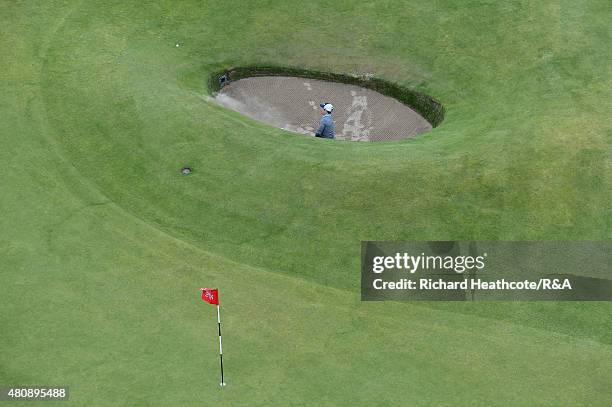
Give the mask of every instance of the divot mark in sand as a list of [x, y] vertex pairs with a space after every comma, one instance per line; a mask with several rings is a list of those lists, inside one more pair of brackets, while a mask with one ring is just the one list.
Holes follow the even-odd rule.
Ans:
[[349, 110], [348, 115], [343, 127], [342, 134], [345, 139], [355, 141], [369, 141], [370, 125], [371, 119], [366, 124], [366, 118], [362, 118], [367, 108], [367, 96], [358, 96], [356, 91], [351, 91], [352, 100], [352, 104]]

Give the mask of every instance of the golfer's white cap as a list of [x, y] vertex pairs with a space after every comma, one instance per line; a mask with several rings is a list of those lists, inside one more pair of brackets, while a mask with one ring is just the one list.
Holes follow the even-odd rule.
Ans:
[[334, 106], [330, 103], [323, 103], [319, 105], [321, 106], [320, 107], [324, 109], [325, 111], [330, 112], [334, 109]]

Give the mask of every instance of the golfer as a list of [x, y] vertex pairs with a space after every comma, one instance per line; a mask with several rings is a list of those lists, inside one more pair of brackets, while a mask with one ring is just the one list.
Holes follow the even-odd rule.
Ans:
[[315, 137], [334, 139], [335, 137], [335, 126], [332, 115], [332, 112], [334, 108], [332, 104], [328, 103], [320, 103], [322, 117], [320, 120], [320, 124], [315, 134]]

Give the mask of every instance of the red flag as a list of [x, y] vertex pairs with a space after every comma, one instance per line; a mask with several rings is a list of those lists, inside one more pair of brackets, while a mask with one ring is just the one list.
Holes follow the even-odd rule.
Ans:
[[202, 300], [214, 305], [219, 305], [218, 289], [206, 288], [200, 288], [202, 297]]

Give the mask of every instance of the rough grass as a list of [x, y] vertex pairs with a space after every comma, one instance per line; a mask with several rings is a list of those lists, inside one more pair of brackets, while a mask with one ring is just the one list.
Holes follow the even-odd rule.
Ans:
[[[190, 405], [203, 402], [236, 405], [406, 405], [610, 405], [612, 307], [607, 303], [362, 304], [358, 300], [360, 239], [463, 239], [536, 240], [611, 239], [611, 59], [610, 10], [606, 1], [563, 2], [336, 2], [323, 12], [319, 3], [261, 1], [245, 7], [240, 2], [20, 2], [3, 2], [0, 11], [0, 160], [5, 171], [0, 186], [0, 261], [1, 286], [0, 384], [69, 384], [74, 405]], [[447, 111], [443, 125], [416, 139], [389, 143], [330, 142], [294, 136], [220, 108], [206, 98], [207, 75], [223, 67], [274, 63], [351, 74], [370, 73], [441, 99]], [[229, 387], [218, 389], [214, 309], [198, 299], [198, 286], [220, 286]], [[195, 169], [189, 178], [178, 173], [185, 164]]]

